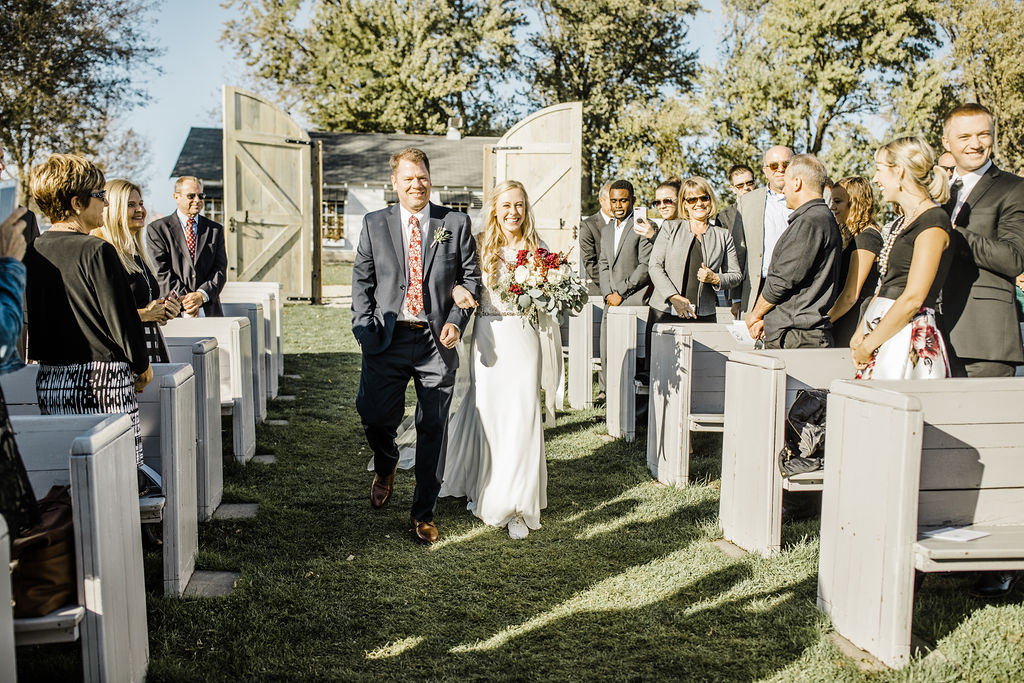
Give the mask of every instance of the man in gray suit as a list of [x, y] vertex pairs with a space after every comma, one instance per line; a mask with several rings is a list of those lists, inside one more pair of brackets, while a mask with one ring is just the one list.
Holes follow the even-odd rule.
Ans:
[[747, 313], [752, 309], [762, 286], [763, 279], [767, 274], [775, 244], [786, 228], [791, 210], [787, 208], [784, 193], [785, 173], [794, 152], [786, 146], [773, 146], [765, 152], [763, 168], [768, 186], [749, 192], [738, 200], [738, 217], [734, 225], [733, 234], [739, 260], [744, 272], [743, 282], [732, 293], [732, 310], [734, 317], [739, 317], [740, 312]]
[[[613, 222], [603, 231], [599, 259], [599, 274], [600, 288], [606, 307], [647, 305], [649, 281], [648, 265], [653, 243], [633, 230], [634, 187], [627, 180], [616, 180], [609, 187], [609, 201]], [[602, 366], [599, 375], [599, 388], [603, 394], [605, 387], [605, 369], [607, 365], [607, 332], [606, 317], [602, 317], [600, 344]]]
[[609, 193], [610, 183], [606, 183], [600, 188], [599, 197], [600, 211], [584, 219], [581, 224], [579, 239], [581, 267], [581, 275], [587, 283], [589, 295], [595, 296], [601, 295], [598, 262], [600, 254], [601, 237], [604, 230], [612, 219], [609, 201]]
[[372, 508], [384, 507], [391, 495], [400, 453], [394, 440], [405, 409], [405, 394], [409, 379], [414, 379], [417, 396], [415, 488], [410, 523], [415, 539], [429, 545], [439, 538], [433, 517], [444, 468], [449, 409], [459, 360], [455, 348], [473, 312], [454, 305], [452, 288], [459, 283], [478, 300], [481, 279], [468, 215], [429, 202], [431, 188], [428, 159], [420, 149], [408, 148], [391, 157], [392, 185], [400, 200], [395, 206], [366, 214], [353, 268], [352, 307], [352, 331], [362, 349], [362, 366], [356, 404], [367, 439], [373, 453], [375, 474], [369, 495]]
[[949, 201], [943, 208], [950, 214], [954, 228], [950, 243], [953, 259], [941, 295], [940, 327], [945, 334], [951, 354], [953, 375], [975, 377], [1013, 376], [1017, 365], [1024, 362], [1024, 355], [1015, 307], [1014, 279], [1024, 270], [1024, 180], [995, 166], [991, 159], [995, 136], [993, 116], [979, 104], [964, 104], [954, 109], [944, 120], [943, 146], [952, 154], [956, 164]]

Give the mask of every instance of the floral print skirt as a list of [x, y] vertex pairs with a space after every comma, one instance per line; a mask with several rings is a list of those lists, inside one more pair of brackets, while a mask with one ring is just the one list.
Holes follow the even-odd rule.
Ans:
[[[922, 307], [915, 314], [910, 323], [878, 348], [866, 368], [857, 372], [856, 379], [936, 379], [950, 377], [950, 369], [947, 350], [936, 324], [935, 311], [930, 308]], [[877, 296], [864, 313], [864, 334], [872, 332], [893, 304], [894, 300]]]

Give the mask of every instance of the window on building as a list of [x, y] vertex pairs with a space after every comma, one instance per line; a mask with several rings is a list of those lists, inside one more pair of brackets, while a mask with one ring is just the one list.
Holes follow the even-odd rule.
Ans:
[[347, 190], [343, 188], [324, 188], [322, 198], [322, 238], [326, 240], [344, 240], [345, 236], [344, 227], [344, 219]]
[[204, 204], [204, 209], [203, 214], [209, 219], [223, 225], [224, 219], [224, 205], [222, 197], [215, 197], [207, 195]]
[[467, 212], [473, 209], [477, 209], [482, 208], [482, 198], [469, 191], [455, 192], [444, 191], [440, 193], [441, 203], [445, 206], [458, 211]]

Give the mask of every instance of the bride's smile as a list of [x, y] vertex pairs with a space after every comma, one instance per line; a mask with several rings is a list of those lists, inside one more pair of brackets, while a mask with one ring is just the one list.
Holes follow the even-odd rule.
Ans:
[[525, 214], [525, 195], [519, 188], [512, 188], [501, 194], [498, 199], [496, 212], [500, 221], [500, 225], [507, 238], [520, 237], [522, 224]]

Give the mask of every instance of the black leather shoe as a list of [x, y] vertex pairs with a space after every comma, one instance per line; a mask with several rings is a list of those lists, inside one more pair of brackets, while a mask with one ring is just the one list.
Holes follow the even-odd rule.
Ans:
[[1021, 572], [1010, 571], [1010, 572], [985, 572], [968, 592], [971, 596], [983, 599], [1001, 598], [1007, 596], [1013, 589], [1021, 577]]

